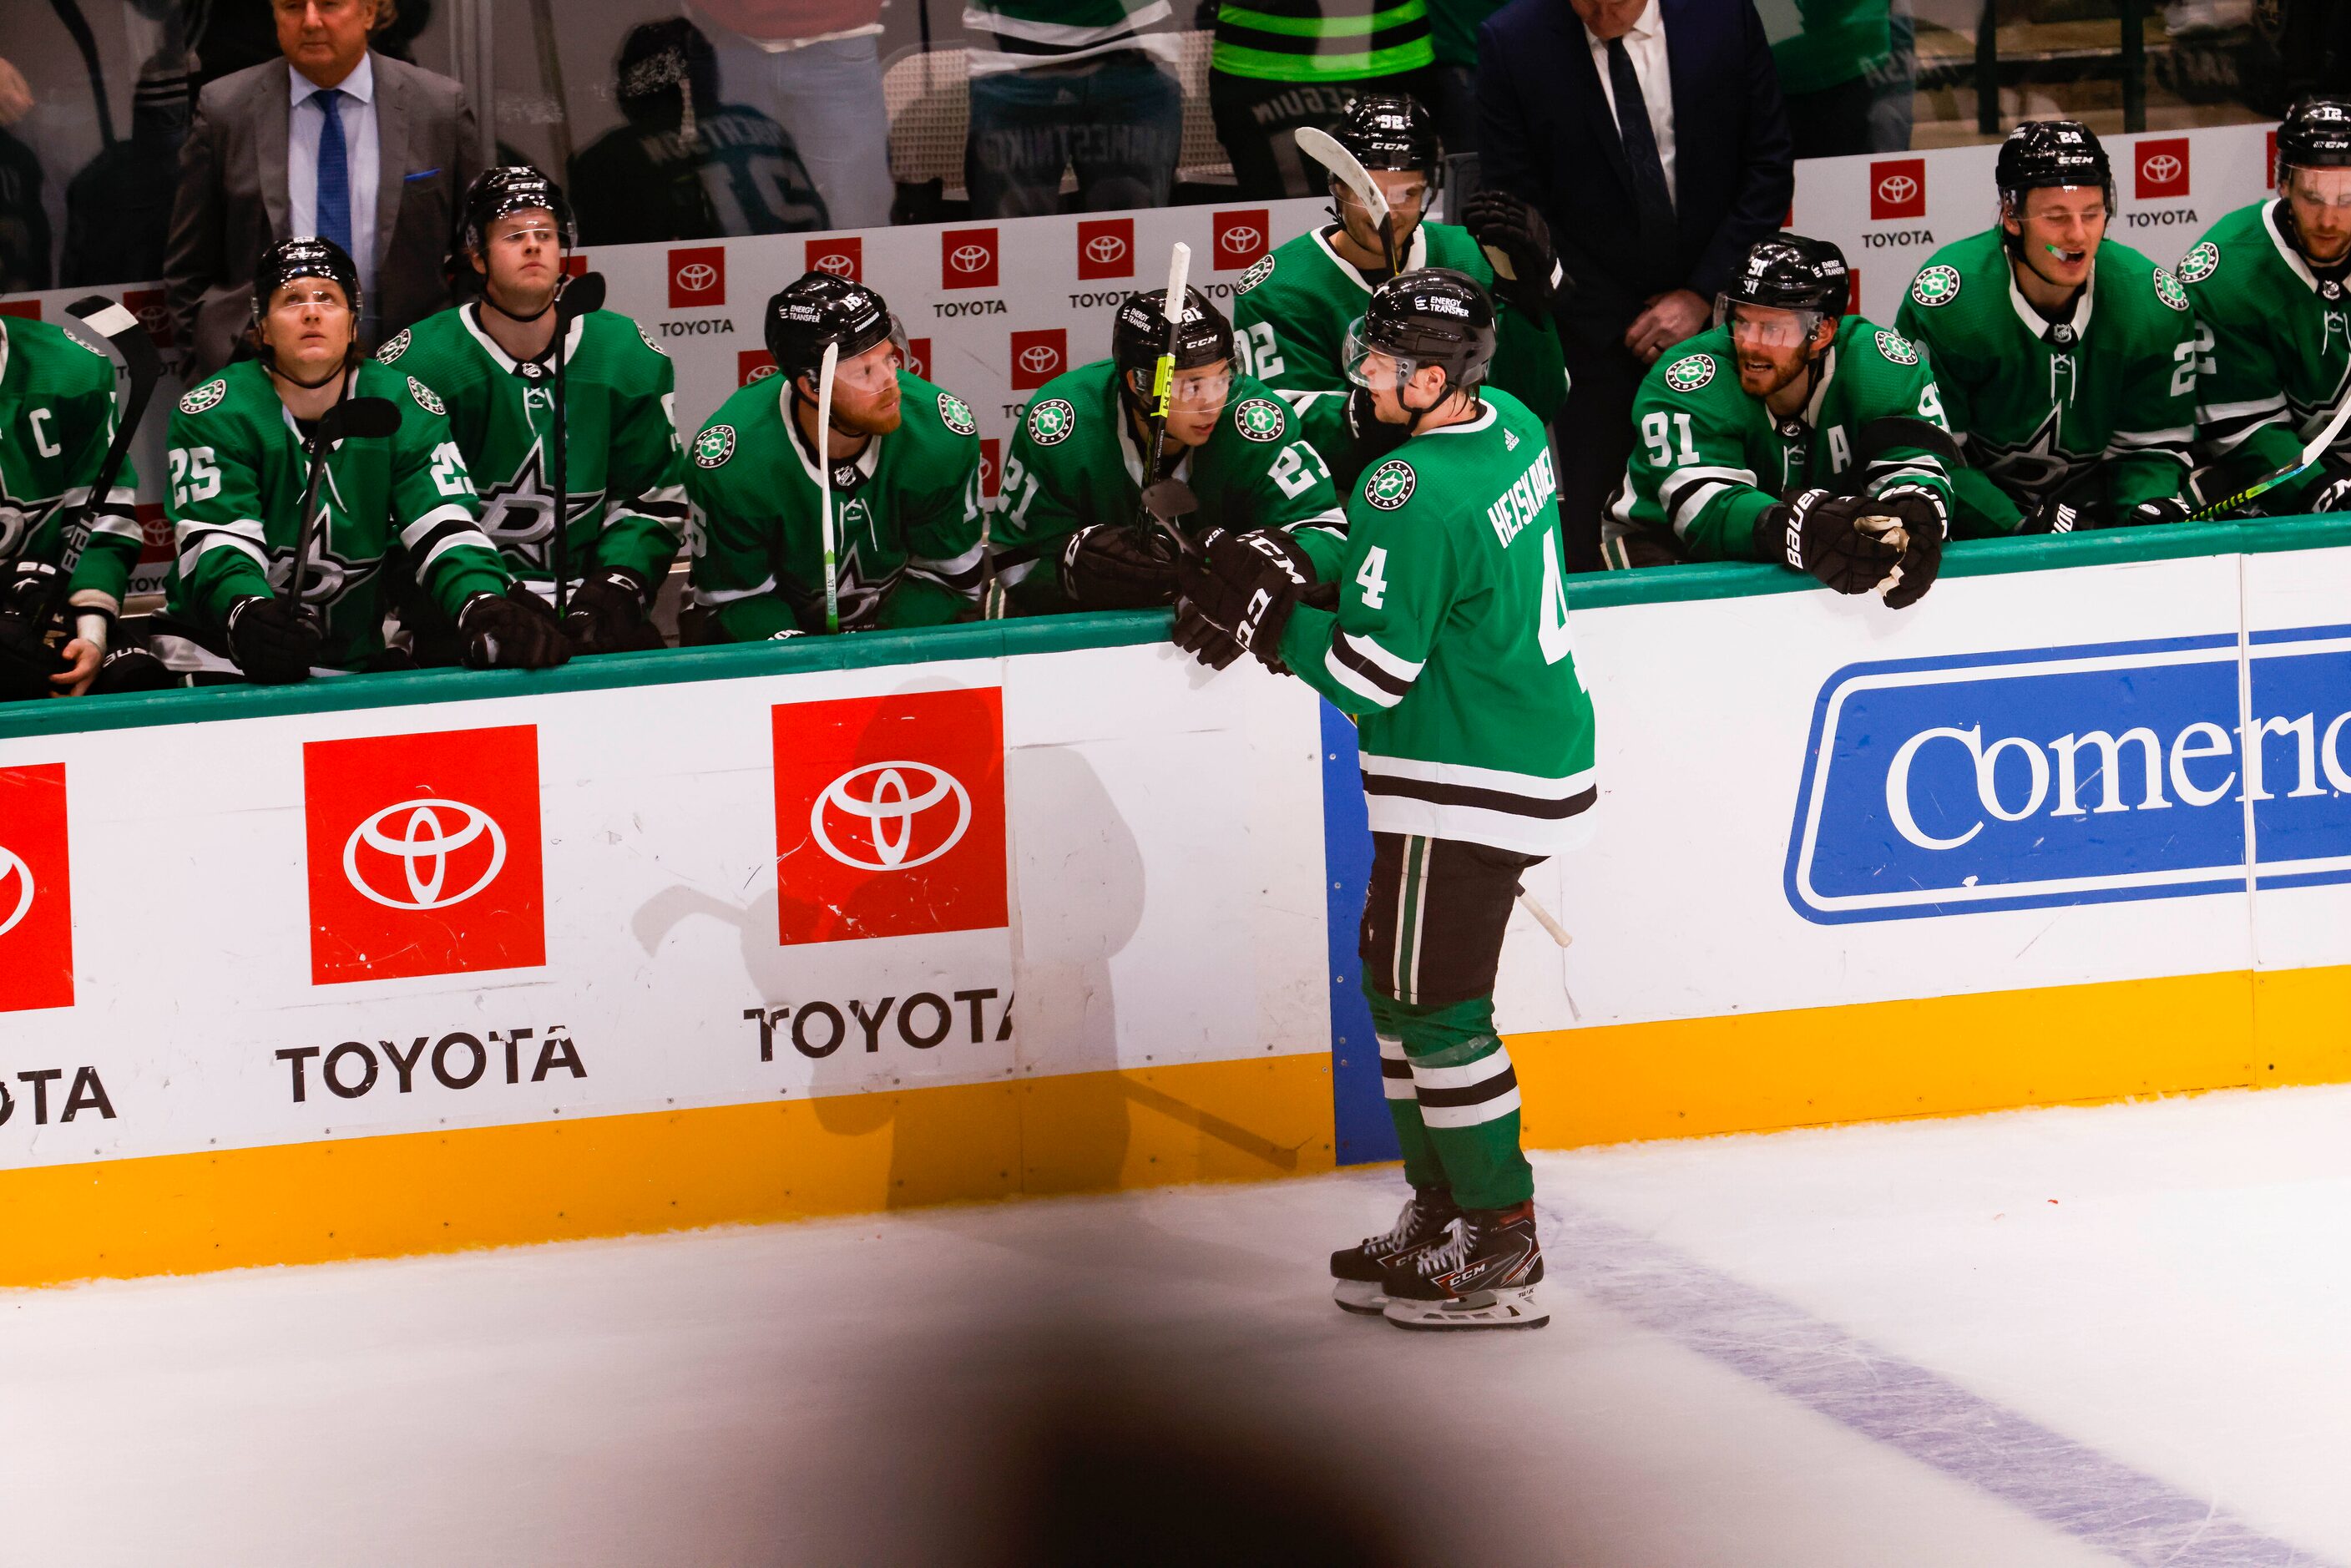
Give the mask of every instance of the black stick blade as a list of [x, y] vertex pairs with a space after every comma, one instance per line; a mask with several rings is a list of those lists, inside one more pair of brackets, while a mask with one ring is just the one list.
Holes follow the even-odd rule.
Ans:
[[350, 398], [334, 405], [320, 421], [318, 438], [322, 445], [341, 440], [388, 437], [399, 429], [402, 418], [400, 407], [390, 400], [378, 397]]
[[556, 307], [559, 322], [566, 323], [602, 308], [606, 297], [606, 280], [601, 273], [588, 272], [571, 277], [563, 285], [557, 297]]
[[113, 298], [94, 293], [67, 306], [68, 313], [104, 338], [121, 358], [134, 382], [152, 381], [161, 371], [161, 361], [151, 338], [138, 316]]

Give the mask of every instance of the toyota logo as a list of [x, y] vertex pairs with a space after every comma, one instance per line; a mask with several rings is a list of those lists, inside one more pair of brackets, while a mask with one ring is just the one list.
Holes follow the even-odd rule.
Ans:
[[756, 382], [772, 376], [778, 373], [778, 367], [771, 362], [753, 369], [748, 374], [746, 384]]
[[1222, 246], [1229, 252], [1243, 253], [1253, 251], [1260, 245], [1262, 237], [1259, 231], [1253, 226], [1243, 225], [1227, 229], [1221, 237]]
[[1917, 196], [1919, 189], [1918, 182], [1907, 174], [1894, 174], [1887, 176], [1879, 183], [1877, 192], [1882, 200], [1891, 204], [1903, 204], [1910, 202]]
[[142, 306], [137, 313], [141, 324], [152, 337], [162, 337], [170, 322], [168, 311], [162, 304], [157, 302]]
[[2158, 153], [2149, 156], [2143, 161], [2140, 171], [2149, 182], [2158, 183], [2168, 183], [2177, 180], [2183, 171], [2182, 161], [2173, 154]]
[[972, 273], [985, 269], [992, 259], [990, 248], [977, 245], [965, 245], [950, 253], [949, 261], [954, 269], [962, 273]]
[[[0, 908], [9, 912], [0, 917], [0, 936], [4, 936], [20, 923], [28, 912], [34, 900], [36, 889], [30, 867], [18, 856], [5, 846], [0, 846]], [[9, 905], [5, 888], [12, 880], [16, 883], [16, 891], [12, 909]]]
[[1059, 364], [1060, 352], [1050, 346], [1033, 345], [1020, 352], [1019, 361], [1022, 369], [1030, 374], [1042, 375], [1050, 371]]
[[1088, 241], [1085, 247], [1088, 259], [1098, 265], [1109, 265], [1116, 262], [1125, 255], [1127, 248], [1126, 242], [1116, 235], [1097, 235]]
[[856, 264], [851, 256], [842, 252], [833, 252], [815, 259], [811, 264], [812, 268], [834, 276], [846, 278], [852, 277], [856, 269]]
[[[829, 856], [847, 866], [868, 871], [903, 870], [923, 865], [947, 853], [963, 838], [972, 821], [972, 801], [961, 782], [944, 770], [925, 763], [902, 760], [870, 763], [838, 777], [820, 793], [810, 812], [810, 827], [817, 843]], [[829, 810], [861, 821], [868, 830], [874, 859], [864, 859], [835, 843], [825, 824]], [[925, 814], [952, 800], [955, 816], [952, 827], [934, 847], [915, 852], [915, 827]]]
[[691, 263], [678, 268], [675, 275], [676, 285], [682, 289], [691, 292], [706, 291], [716, 283], [718, 277], [717, 267], [706, 263]]
[[[502, 831], [485, 811], [463, 802], [435, 797], [402, 801], [381, 810], [361, 822], [347, 841], [341, 862], [346, 876], [355, 890], [371, 901], [392, 909], [425, 911], [451, 906], [471, 898], [491, 883], [503, 867], [507, 850]], [[359, 869], [359, 853], [361, 844], [401, 862], [409, 898], [388, 895], [369, 883]], [[460, 892], [446, 892], [446, 876], [450, 854], [486, 836], [489, 854], [487, 868]], [[444, 817], [454, 817], [461, 825], [450, 832]]]

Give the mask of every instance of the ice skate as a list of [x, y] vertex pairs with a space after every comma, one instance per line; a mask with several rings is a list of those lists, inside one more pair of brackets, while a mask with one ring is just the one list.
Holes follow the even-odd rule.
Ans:
[[1531, 1201], [1507, 1210], [1463, 1211], [1451, 1239], [1401, 1257], [1384, 1271], [1382, 1286], [1386, 1319], [1399, 1327], [1418, 1330], [1535, 1328], [1548, 1323], [1548, 1313], [1535, 1302], [1533, 1289], [1544, 1272]]
[[1416, 1188], [1389, 1232], [1366, 1239], [1356, 1246], [1332, 1252], [1331, 1261], [1334, 1301], [1343, 1310], [1362, 1314], [1380, 1314], [1387, 1301], [1382, 1285], [1385, 1267], [1446, 1239], [1460, 1212], [1445, 1187]]

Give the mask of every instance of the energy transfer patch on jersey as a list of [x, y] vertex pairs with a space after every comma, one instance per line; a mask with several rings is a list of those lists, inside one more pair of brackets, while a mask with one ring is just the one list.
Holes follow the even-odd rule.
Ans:
[[2182, 259], [2175, 274], [2181, 283], [2192, 285], [2200, 283], [2212, 276], [2217, 270], [2221, 257], [2217, 246], [2209, 240], [2199, 243]]
[[406, 382], [413, 397], [421, 407], [436, 415], [445, 415], [445, 406], [434, 392], [412, 375]]
[[226, 394], [225, 378], [217, 377], [188, 392], [179, 402], [178, 407], [182, 413], [193, 415], [201, 413], [217, 405]]
[[976, 421], [968, 406], [951, 393], [942, 392], [938, 394], [937, 406], [942, 422], [952, 431], [960, 435], [969, 436], [976, 434]]
[[412, 329], [402, 329], [399, 333], [381, 346], [376, 355], [379, 361], [388, 364], [394, 362], [405, 352], [412, 341]]
[[1919, 361], [1919, 354], [1916, 347], [1899, 334], [1891, 330], [1880, 329], [1875, 333], [1876, 345], [1883, 357], [1893, 362], [1907, 366], [1916, 365]]
[[1236, 296], [1249, 292], [1270, 277], [1276, 266], [1274, 255], [1268, 254], [1250, 266], [1236, 281], [1233, 287]]
[[1057, 398], [1040, 402], [1030, 410], [1028, 418], [1029, 434], [1035, 444], [1045, 446], [1056, 444], [1068, 438], [1074, 427], [1075, 409], [1068, 400]]
[[2165, 305], [2176, 311], [2186, 312], [2190, 308], [2190, 303], [2179, 280], [2168, 271], [2158, 266], [2153, 271], [2154, 290], [2158, 298]]
[[1708, 354], [1698, 353], [1686, 356], [1667, 367], [1665, 377], [1667, 387], [1677, 392], [1693, 392], [1709, 384], [1716, 372], [1716, 363]]
[[1243, 436], [1252, 442], [1264, 443], [1275, 441], [1282, 434], [1285, 425], [1284, 416], [1279, 406], [1267, 398], [1251, 398], [1241, 402], [1234, 412], [1235, 423]]
[[732, 425], [717, 423], [701, 432], [695, 440], [692, 456], [696, 465], [707, 469], [715, 469], [724, 465], [732, 456], [736, 444], [736, 432]]
[[1364, 492], [1364, 499], [1375, 508], [1391, 511], [1400, 508], [1409, 500], [1416, 486], [1416, 475], [1409, 464], [1400, 457], [1387, 461], [1373, 471], [1366, 482]]
[[1920, 306], [1931, 308], [1944, 306], [1957, 298], [1960, 291], [1962, 280], [1960, 273], [1951, 266], [1939, 264], [1923, 268], [1914, 280], [1910, 291], [1910, 298]]

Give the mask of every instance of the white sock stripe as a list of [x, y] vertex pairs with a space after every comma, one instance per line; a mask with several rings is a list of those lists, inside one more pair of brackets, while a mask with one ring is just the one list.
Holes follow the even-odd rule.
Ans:
[[1435, 1129], [1459, 1129], [1481, 1124], [1517, 1112], [1520, 1109], [1520, 1092], [1514, 1086], [1504, 1095], [1470, 1105], [1434, 1107], [1424, 1104], [1420, 1107], [1424, 1125]]
[[1428, 859], [1433, 853], [1433, 843], [1422, 838], [1423, 850], [1414, 904], [1412, 957], [1411, 972], [1406, 978], [1410, 988], [1402, 998], [1407, 1001], [1418, 1003], [1418, 976], [1426, 945], [1426, 909], [1429, 879]]
[[1406, 1060], [1401, 1038], [1381, 1035], [1377, 1037], [1381, 1056], [1385, 1059], [1398, 1061]]
[[1390, 1100], [1415, 1101], [1417, 1097], [1416, 1089], [1409, 1077], [1386, 1076], [1383, 1078], [1384, 1097]]
[[1423, 1089], [1457, 1089], [1467, 1088], [1510, 1072], [1513, 1067], [1506, 1050], [1499, 1048], [1490, 1054], [1471, 1062], [1457, 1066], [1435, 1067], [1414, 1063], [1412, 1069], [1415, 1082]]

